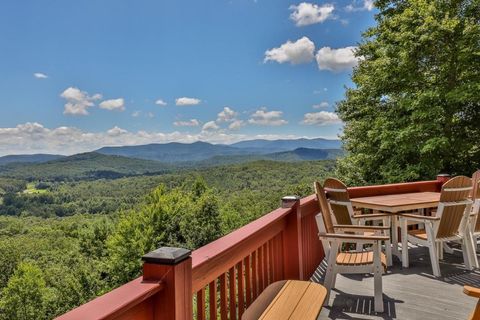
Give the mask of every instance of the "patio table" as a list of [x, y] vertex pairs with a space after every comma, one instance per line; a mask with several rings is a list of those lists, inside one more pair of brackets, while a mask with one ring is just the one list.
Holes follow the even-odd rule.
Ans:
[[391, 224], [392, 226], [392, 253], [401, 259], [401, 256], [398, 249], [398, 214], [405, 211], [423, 209], [437, 207], [440, 199], [440, 192], [416, 192], [414, 193], [392, 194], [375, 196], [354, 198], [350, 199], [353, 206], [359, 208], [363, 208], [382, 211], [392, 214]]

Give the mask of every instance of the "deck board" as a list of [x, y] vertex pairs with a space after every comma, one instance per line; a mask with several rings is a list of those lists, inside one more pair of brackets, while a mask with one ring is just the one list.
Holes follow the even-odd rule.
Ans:
[[[442, 277], [437, 279], [433, 277], [427, 249], [422, 247], [414, 247], [409, 250], [411, 267], [403, 270], [400, 263], [395, 257], [394, 264], [383, 277], [384, 308], [385, 312], [380, 314], [375, 313], [373, 309], [373, 276], [351, 275], [338, 275], [335, 288], [331, 293], [330, 306], [324, 307], [318, 319], [413, 319], [423, 319], [450, 320], [467, 319], [474, 308], [477, 300], [463, 294], [463, 285], [480, 286], [480, 271], [468, 271], [464, 269], [462, 254], [456, 250], [453, 255], [445, 253], [441, 265]], [[323, 263], [312, 277], [312, 281], [323, 283], [324, 269]]]

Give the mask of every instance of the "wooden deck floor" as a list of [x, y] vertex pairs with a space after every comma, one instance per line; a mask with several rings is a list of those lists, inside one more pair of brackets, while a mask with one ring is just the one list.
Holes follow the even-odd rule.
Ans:
[[[463, 294], [462, 290], [464, 284], [480, 287], [480, 271], [467, 271], [463, 266], [463, 260], [461, 252], [457, 251], [450, 255], [445, 253], [441, 266], [442, 278], [433, 278], [427, 248], [410, 248], [410, 268], [402, 270], [401, 263], [395, 258], [394, 264], [383, 277], [384, 313], [378, 314], [373, 311], [373, 277], [368, 275], [338, 275], [335, 289], [331, 292], [330, 307], [323, 308], [319, 319], [431, 319], [436, 320], [447, 319], [452, 320], [467, 319], [477, 301]], [[324, 268], [322, 264], [311, 279], [316, 282], [323, 283]]]

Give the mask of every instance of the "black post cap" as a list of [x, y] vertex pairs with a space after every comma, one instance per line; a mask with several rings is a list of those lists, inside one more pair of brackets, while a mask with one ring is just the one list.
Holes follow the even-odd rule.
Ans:
[[290, 208], [301, 199], [300, 198], [299, 196], [286, 196], [282, 198], [282, 208]]
[[147, 263], [156, 264], [171, 265], [175, 265], [187, 259], [191, 254], [191, 250], [186, 249], [182, 248], [166, 247], [162, 247], [146, 254], [142, 258], [142, 260]]

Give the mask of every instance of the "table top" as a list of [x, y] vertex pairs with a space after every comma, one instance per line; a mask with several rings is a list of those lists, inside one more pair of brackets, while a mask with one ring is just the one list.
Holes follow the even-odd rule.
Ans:
[[266, 320], [271, 319], [280, 320], [287, 319], [291, 320], [295, 319], [310, 320], [316, 320], [321, 310], [327, 293], [326, 288], [319, 284], [311, 282], [305, 281], [288, 280], [283, 282], [283, 284], [278, 292], [270, 303], [266, 308], [258, 319]]
[[396, 213], [402, 211], [420, 209], [435, 207], [437, 206], [440, 199], [440, 193], [436, 192], [418, 192], [414, 193], [395, 194], [376, 196], [356, 198], [351, 199], [352, 204], [354, 207], [365, 208], [384, 211], [387, 212]]

